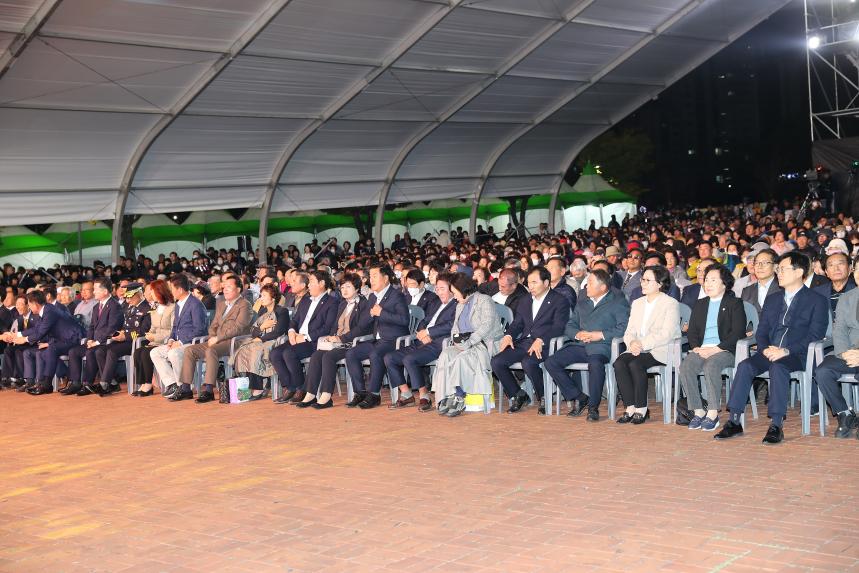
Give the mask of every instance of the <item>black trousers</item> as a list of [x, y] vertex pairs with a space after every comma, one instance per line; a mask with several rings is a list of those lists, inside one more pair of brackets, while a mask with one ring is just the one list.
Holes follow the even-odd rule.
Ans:
[[[847, 366], [846, 361], [835, 355], [830, 355], [825, 357], [821, 364], [817, 366], [814, 377], [823, 395], [835, 414], [848, 410], [848, 405], [842, 393], [841, 385], [837, 381], [840, 376], [844, 374], [855, 374], [859, 373], [859, 368]], [[824, 415], [823, 411], [820, 415]]]
[[305, 389], [308, 393], [317, 394], [320, 388], [322, 392], [332, 393], [336, 384], [336, 378], [338, 367], [336, 363], [345, 358], [346, 353], [349, 349], [336, 348], [328, 351], [318, 350], [313, 353], [307, 366], [305, 377]]
[[647, 407], [647, 394], [648, 384], [647, 369], [663, 364], [658, 361], [649, 353], [641, 353], [637, 357], [628, 352], [620, 354], [613, 365], [619, 393], [625, 406], [630, 407], [643, 408]]
[[100, 380], [102, 384], [111, 384], [114, 382], [117, 364], [120, 358], [131, 354], [132, 346], [132, 341], [125, 341], [123, 342], [113, 342], [105, 347], [104, 352], [96, 353], [96, 357], [98, 364], [100, 375]]
[[2, 377], [6, 379], [14, 378], [21, 379], [24, 377], [24, 351], [34, 346], [30, 345], [13, 345], [9, 344], [3, 351]]
[[153, 347], [149, 345], [149, 341], [145, 341], [144, 345], [134, 351], [135, 375], [135, 385], [139, 387], [140, 385], [153, 383], [154, 366], [150, 356], [151, 351]]

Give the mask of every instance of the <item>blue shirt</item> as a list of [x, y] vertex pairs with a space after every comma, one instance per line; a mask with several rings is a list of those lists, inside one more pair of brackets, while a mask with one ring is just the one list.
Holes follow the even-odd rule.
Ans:
[[718, 345], [720, 342], [717, 323], [719, 310], [721, 302], [721, 298], [717, 300], [710, 299], [707, 314], [704, 337], [702, 344], [702, 346], [714, 345]]
[[473, 332], [473, 326], [471, 320], [471, 313], [475, 298], [473, 294], [465, 301], [458, 323], [459, 331], [461, 333], [469, 333]]

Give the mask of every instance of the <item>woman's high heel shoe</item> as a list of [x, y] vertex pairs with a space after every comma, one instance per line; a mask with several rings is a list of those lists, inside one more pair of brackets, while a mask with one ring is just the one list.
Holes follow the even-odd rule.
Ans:
[[621, 424], [625, 424], [630, 423], [633, 419], [633, 415], [632, 415], [628, 413], [624, 413], [621, 417], [617, 419], [616, 423]]
[[146, 391], [138, 390], [134, 391], [131, 395], [135, 397], [141, 397], [152, 396], [154, 392], [154, 388], [150, 388], [150, 389]]
[[303, 409], [311, 407], [318, 403], [316, 397], [314, 397], [309, 401], [303, 401], [296, 404], [296, 407], [299, 408]]

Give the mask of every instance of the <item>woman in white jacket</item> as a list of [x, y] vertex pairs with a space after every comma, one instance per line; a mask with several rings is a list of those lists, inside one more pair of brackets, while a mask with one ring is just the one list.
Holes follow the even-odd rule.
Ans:
[[626, 351], [618, 357], [613, 365], [618, 388], [626, 409], [625, 414], [618, 419], [617, 423], [643, 424], [649, 417], [647, 402], [647, 370], [652, 367], [667, 364], [670, 344], [680, 335], [679, 303], [667, 294], [671, 284], [669, 271], [663, 266], [649, 266], [644, 269], [641, 280], [642, 296], [632, 303], [630, 317], [624, 337]]

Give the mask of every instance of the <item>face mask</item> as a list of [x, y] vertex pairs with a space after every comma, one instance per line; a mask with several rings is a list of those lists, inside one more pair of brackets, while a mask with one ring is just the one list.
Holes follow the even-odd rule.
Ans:
[[839, 238], [844, 238], [846, 234], [845, 231], [838, 231], [837, 233], [836, 231], [836, 236]]
[[416, 287], [411, 287], [407, 289], [409, 294], [414, 297], [418, 295], [420, 291], [420, 289]]
[[218, 265], [222, 265], [224, 263], [223, 259], [219, 259], [221, 258], [217, 259], [217, 263]]
[[394, 273], [397, 279], [400, 279], [402, 276], [402, 271], [398, 270], [395, 270]]
[[550, 256], [551, 255], [547, 252], [545, 253], [543, 253], [542, 256], [544, 260], [548, 260]]
[[533, 265], [536, 266], [540, 263], [540, 260], [535, 258], [532, 258], [531, 260]]

